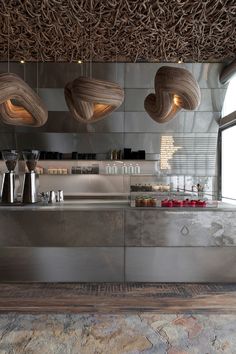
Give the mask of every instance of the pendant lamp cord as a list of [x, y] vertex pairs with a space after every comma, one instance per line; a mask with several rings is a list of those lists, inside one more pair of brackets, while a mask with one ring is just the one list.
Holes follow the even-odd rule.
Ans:
[[[93, 47], [92, 42], [92, 34], [91, 36], [92, 30], [91, 32], [92, 28], [92, 17], [90, 17], [90, 27], [89, 31], [90, 43], [90, 71], [89, 69], [90, 73], [90, 80], [92, 77], [92, 51]], [[93, 0], [91, 0], [90, 5], [91, 5], [90, 7], [90, 11], [92, 15], [93, 7]]]
[[24, 81], [26, 81], [26, 64], [23, 64], [23, 73]]
[[92, 44], [91, 33], [92, 19], [90, 19], [90, 71], [89, 69], [90, 73], [90, 80], [92, 77], [92, 51], [93, 47]]
[[8, 43], [7, 54], [7, 58], [8, 62], [7, 63], [7, 69], [9, 74], [10, 70], [10, 36], [9, 23], [10, 19], [9, 21], [10, 16], [9, 13], [7, 19], [8, 19], [7, 23], [8, 33]]
[[117, 31], [116, 34], [116, 46], [115, 61], [116, 61], [115, 64], [116, 80], [117, 83], [118, 75], [118, 62], [117, 64], [118, 56], [118, 50], [117, 41], [118, 43], [117, 36]]
[[38, 68], [39, 54], [39, 43], [37, 43], [37, 55], [36, 70], [36, 89], [37, 95], [39, 90], [39, 88], [38, 90], [39, 82]]
[[81, 67], [81, 76], [83, 76], [84, 72], [84, 57], [83, 48], [84, 42], [84, 38], [83, 25], [81, 28], [81, 43], [82, 41], [81, 46], [81, 62], [82, 60]]

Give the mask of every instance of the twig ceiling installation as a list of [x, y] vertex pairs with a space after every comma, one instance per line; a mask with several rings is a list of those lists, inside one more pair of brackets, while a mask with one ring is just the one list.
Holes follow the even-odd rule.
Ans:
[[[41, 101], [39, 97], [18, 75], [10, 73], [0, 74], [0, 116], [3, 122], [7, 124], [15, 125], [19, 125], [39, 127], [45, 124], [48, 117], [48, 113], [46, 108]], [[17, 104], [14, 104], [16, 100]]]
[[155, 94], [150, 94], [145, 98], [144, 107], [147, 112], [152, 119], [159, 123], [165, 123], [172, 119], [182, 109], [191, 110], [195, 110], [200, 103], [201, 98], [199, 85], [191, 73], [186, 69], [167, 66], [163, 66], [156, 73], [154, 86], [155, 88]]
[[91, 1], [79, 0], [46, 0], [34, 1], [2, 0], [0, 4], [0, 30], [1, 34], [0, 49], [0, 60], [4, 61], [7, 57], [7, 18], [10, 17], [10, 36], [11, 44], [10, 59], [18, 61], [22, 59], [33, 61], [37, 61], [37, 49], [39, 53], [39, 61], [64, 61], [68, 62], [80, 60], [88, 61], [91, 54], [89, 48], [93, 48], [92, 56], [94, 61], [116, 61], [117, 56], [119, 61], [144, 61], [175, 62], [181, 58], [185, 61], [209, 62], [220, 61], [234, 57], [236, 50], [236, 28], [235, 24], [236, 8], [236, 0], [158, 0], [95, 0]]
[[112, 82], [97, 80], [92, 78], [84, 77], [79, 77], [72, 82], [68, 83], [65, 88], [65, 98], [69, 109], [73, 117], [77, 120], [84, 123], [93, 123], [104, 118], [121, 105], [123, 101], [124, 97], [124, 92], [122, 88], [117, 84]]

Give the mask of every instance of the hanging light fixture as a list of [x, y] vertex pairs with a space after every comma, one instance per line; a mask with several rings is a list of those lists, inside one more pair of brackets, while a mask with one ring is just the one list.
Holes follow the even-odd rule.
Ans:
[[[103, 119], [119, 107], [122, 103], [124, 99], [124, 90], [116, 83], [92, 78], [92, 57], [93, 47], [91, 33], [92, 23], [90, 23], [90, 59], [89, 64], [90, 70], [89, 77], [82, 75], [71, 82], [67, 83], [64, 89], [65, 99], [70, 112], [75, 119], [86, 124], [95, 122]], [[83, 63], [83, 57], [81, 54], [81, 63]], [[91, 12], [93, 7], [91, 2]], [[81, 70], [83, 74], [83, 68]]]
[[124, 97], [124, 93], [122, 88], [118, 84], [111, 82], [98, 80], [86, 77], [80, 77], [69, 83], [65, 87], [65, 96], [66, 102], [71, 113], [74, 118], [84, 123], [91, 123], [95, 122], [104, 118], [121, 105], [123, 101]]
[[177, 113], [182, 109], [191, 110], [195, 110], [200, 103], [201, 97], [200, 89], [198, 83], [192, 74], [187, 70], [182, 68], [163, 66], [157, 72], [155, 78], [155, 94], [150, 94], [145, 98], [144, 105], [146, 111], [152, 119], [159, 123], [164, 123], [174, 118]]
[[16, 125], [33, 126], [37, 127], [41, 126], [47, 122], [48, 113], [46, 107], [42, 104], [41, 100], [37, 94], [17, 75], [12, 73], [4, 73], [0, 75], [0, 113], [2, 121], [7, 124]]
[[[0, 117], [4, 123], [12, 125], [30, 126], [35, 127], [39, 127], [45, 124], [47, 120], [48, 116], [48, 112], [46, 108], [42, 102], [39, 96], [32, 90], [28, 84], [17, 75], [10, 72], [10, 66], [9, 45], [10, 41], [9, 28], [9, 14], [8, 16], [8, 72], [6, 73], [0, 74]], [[24, 60], [19, 61], [24, 65]]]

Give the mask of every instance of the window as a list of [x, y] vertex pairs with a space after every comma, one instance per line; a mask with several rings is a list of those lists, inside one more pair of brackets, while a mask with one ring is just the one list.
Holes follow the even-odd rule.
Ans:
[[222, 113], [222, 117], [224, 117], [235, 111], [236, 111], [236, 75], [234, 76], [233, 76], [228, 85], [223, 105]]
[[236, 204], [236, 147], [236, 125], [235, 125], [221, 131], [221, 187], [222, 201], [227, 202], [232, 204]]

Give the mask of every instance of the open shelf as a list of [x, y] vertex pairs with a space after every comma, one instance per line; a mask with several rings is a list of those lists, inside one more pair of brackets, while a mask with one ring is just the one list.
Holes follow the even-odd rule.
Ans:
[[64, 174], [49, 174], [43, 173], [45, 174], [39, 174], [40, 178], [42, 176], [60, 176], [102, 176], [115, 177], [119, 176], [128, 177], [134, 176], [132, 177], [150, 177], [150, 176], [154, 177], [158, 177], [157, 175], [151, 174], [116, 174], [107, 174], [103, 173], [91, 174], [74, 174], [70, 173]]

